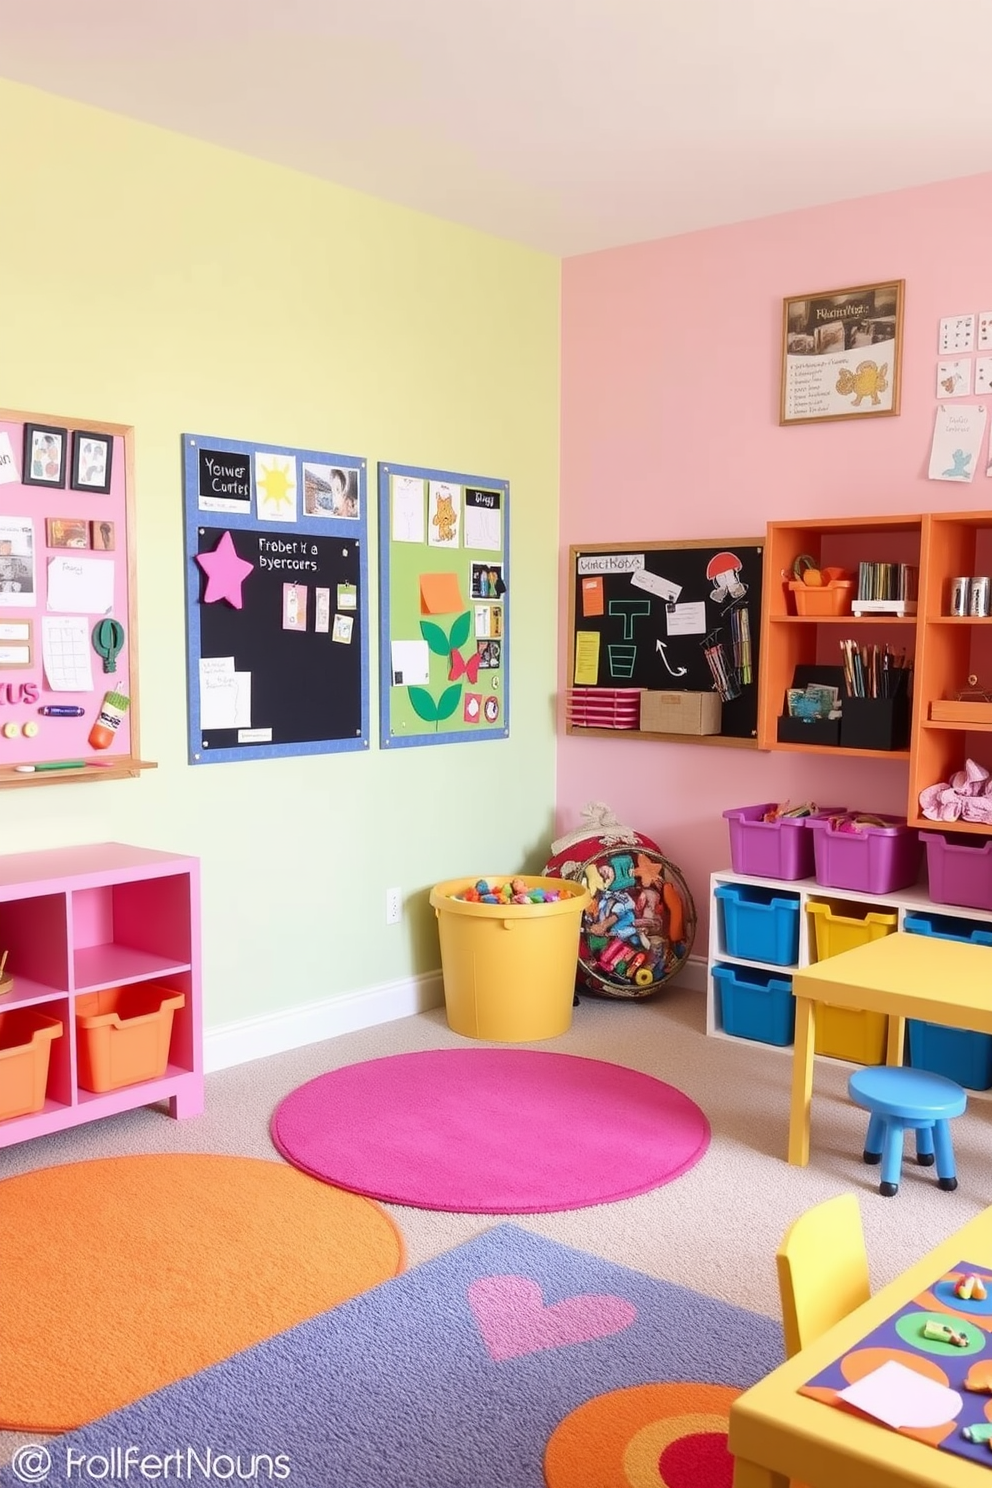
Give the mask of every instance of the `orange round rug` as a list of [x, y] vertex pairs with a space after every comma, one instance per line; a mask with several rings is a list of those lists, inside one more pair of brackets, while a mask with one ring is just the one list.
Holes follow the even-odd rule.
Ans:
[[403, 1238], [388, 1215], [371, 1200], [323, 1184], [280, 1162], [223, 1156], [166, 1154], [98, 1160], [45, 1169], [0, 1182], [0, 1361], [0, 1428], [53, 1433], [77, 1427], [275, 1335], [393, 1277], [404, 1268]]

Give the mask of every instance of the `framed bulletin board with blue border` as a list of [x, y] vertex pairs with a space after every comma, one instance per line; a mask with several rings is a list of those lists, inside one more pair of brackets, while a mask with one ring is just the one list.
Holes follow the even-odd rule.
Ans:
[[354, 456], [184, 433], [185, 571], [186, 578], [189, 763], [198, 764], [369, 749], [368, 509], [366, 461]]
[[379, 466], [380, 618], [380, 735], [383, 748], [505, 739], [509, 733], [509, 484], [505, 480], [382, 462]]

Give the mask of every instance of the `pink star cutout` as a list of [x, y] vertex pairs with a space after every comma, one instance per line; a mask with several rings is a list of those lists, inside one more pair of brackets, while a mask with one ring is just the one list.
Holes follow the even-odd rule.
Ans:
[[213, 603], [225, 598], [235, 608], [242, 609], [242, 584], [254, 567], [253, 563], [238, 557], [230, 532], [225, 532], [213, 553], [196, 554], [196, 559], [207, 576], [208, 580], [203, 603]]

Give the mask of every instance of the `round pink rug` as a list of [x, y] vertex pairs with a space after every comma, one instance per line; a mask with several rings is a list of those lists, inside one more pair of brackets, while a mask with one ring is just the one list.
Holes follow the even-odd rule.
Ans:
[[276, 1147], [293, 1164], [321, 1180], [369, 1197], [424, 1209], [493, 1214], [516, 1214], [573, 1209], [634, 1196], [665, 1184], [695, 1165], [707, 1149], [711, 1128], [701, 1109], [677, 1089], [652, 1077], [615, 1064], [575, 1056], [527, 1050], [482, 1048], [427, 1051], [387, 1057], [334, 1070], [301, 1086], [281, 1102], [272, 1119], [271, 1134]]

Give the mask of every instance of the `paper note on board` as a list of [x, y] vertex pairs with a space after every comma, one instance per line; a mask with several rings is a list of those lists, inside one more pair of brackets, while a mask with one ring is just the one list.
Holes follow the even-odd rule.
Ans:
[[578, 631], [575, 640], [575, 653], [574, 684], [579, 685], [594, 685], [598, 682], [600, 649], [600, 636], [598, 632], [584, 632]]
[[582, 604], [582, 613], [584, 617], [602, 616], [604, 612], [604, 588], [602, 576], [583, 577], [580, 581]]
[[650, 572], [645, 569], [640, 569], [632, 573], [630, 577], [631, 584], [652, 593], [656, 594], [667, 602], [674, 603], [682, 592], [682, 587], [663, 577]]
[[425, 520], [425, 503], [426, 487], [424, 479], [406, 476], [393, 476], [391, 480], [392, 512], [391, 535], [394, 542], [424, 543], [426, 537]]
[[466, 487], [464, 493], [464, 512], [463, 523], [464, 545], [470, 548], [500, 552], [502, 546], [501, 515], [501, 492]]
[[928, 473], [930, 479], [963, 482], [970, 482], [974, 476], [988, 412], [984, 404], [949, 407], [942, 405], [937, 408]]
[[427, 573], [420, 576], [420, 608], [422, 614], [446, 614], [460, 611], [463, 607], [458, 578], [455, 573]]
[[6, 431], [0, 431], [0, 484], [19, 482], [19, 476], [15, 459], [9, 436]]
[[50, 611], [105, 615], [110, 613], [113, 606], [115, 565], [113, 560], [81, 557], [59, 556], [48, 561], [47, 607]]
[[86, 616], [67, 616], [57, 618], [45, 615], [41, 618], [43, 663], [48, 685], [52, 691], [88, 692], [93, 690], [91, 663], [90, 626]]
[[904, 1426], [921, 1429], [940, 1426], [955, 1420], [963, 1405], [962, 1397], [958, 1392], [894, 1360], [890, 1360], [838, 1393], [838, 1398], [893, 1428]]
[[429, 684], [429, 649], [425, 640], [394, 640], [391, 644], [391, 678], [393, 686], [405, 686], [416, 685], [425, 686]]
[[233, 657], [201, 658], [199, 665], [200, 687], [200, 730], [251, 728], [251, 672], [235, 672]]
[[675, 605], [667, 611], [667, 630], [669, 636], [676, 635], [704, 634], [707, 628], [706, 623], [705, 602], [700, 601]]

